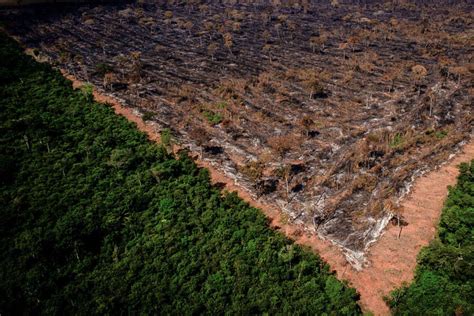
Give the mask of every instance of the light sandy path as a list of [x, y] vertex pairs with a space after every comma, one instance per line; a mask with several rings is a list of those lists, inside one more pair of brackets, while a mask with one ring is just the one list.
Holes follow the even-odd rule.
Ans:
[[[364, 311], [369, 311], [377, 315], [390, 315], [389, 310], [382, 298], [392, 290], [413, 279], [417, 255], [421, 248], [434, 238], [437, 224], [448, 191], [446, 186], [455, 184], [458, 173], [457, 166], [462, 162], [467, 162], [474, 158], [474, 143], [472, 138], [454, 158], [441, 167], [424, 175], [416, 180], [411, 192], [402, 203], [403, 215], [409, 225], [404, 228], [399, 240], [399, 227], [389, 224], [383, 235], [370, 249], [368, 257], [371, 265], [361, 271], [354, 270], [347, 262], [339, 249], [329, 242], [312, 235], [301, 234], [301, 229], [297, 226], [283, 222], [279, 211], [255, 200], [248, 193], [205, 161], [195, 161], [198, 165], [209, 169], [213, 183], [225, 183], [227, 191], [236, 191], [240, 197], [251, 205], [262, 210], [270, 220], [270, 225], [283, 233], [300, 244], [309, 247], [323, 258], [337, 274], [340, 279], [346, 279], [361, 295], [360, 304]], [[152, 141], [159, 142], [160, 138], [159, 132], [151, 125], [146, 123], [129, 108], [123, 107], [115, 98], [94, 92], [96, 101], [112, 105], [116, 113], [137, 124], [138, 129], [146, 133]], [[69, 75], [62, 73], [73, 82], [73, 87], [79, 87], [84, 84]], [[175, 145], [174, 152], [180, 148]]]

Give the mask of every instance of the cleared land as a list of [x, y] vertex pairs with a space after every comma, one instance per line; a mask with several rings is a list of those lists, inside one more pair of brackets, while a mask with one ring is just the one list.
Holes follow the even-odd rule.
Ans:
[[79, 79], [92, 82], [98, 89], [122, 99], [125, 105], [141, 110], [144, 119], [153, 121], [162, 129], [169, 128], [179, 143], [195, 152], [258, 200], [281, 209], [287, 221], [300, 225], [300, 233], [315, 233], [341, 246], [350, 262], [358, 268], [363, 267], [365, 251], [392, 218], [407, 224], [397, 203], [417, 174], [444, 161], [460, 142], [472, 132], [472, 18], [473, 7], [467, 3], [455, 5], [342, 5], [334, 7], [326, 3], [313, 2], [293, 7], [261, 4], [152, 5], [102, 6], [57, 10], [6, 11], [2, 15], [6, 28], [41, 58], [51, 61]]

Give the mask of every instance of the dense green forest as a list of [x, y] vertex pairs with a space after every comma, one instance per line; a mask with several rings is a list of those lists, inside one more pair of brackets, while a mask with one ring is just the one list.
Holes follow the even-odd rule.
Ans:
[[235, 194], [222, 192], [210, 184], [208, 170], [198, 168], [183, 152], [177, 160], [151, 142], [123, 117], [115, 115], [111, 107], [95, 103], [88, 91], [74, 91], [70, 82], [46, 65], [39, 64], [21, 53], [19, 46], [0, 33], [0, 239], [0, 314], [139, 314], [249, 314], [260, 313], [283, 314], [324, 314], [351, 315], [360, 314], [357, 292], [336, 279], [319, 257], [295, 245], [280, 233], [271, 230], [264, 215], [241, 200]]
[[390, 305], [395, 315], [474, 315], [474, 160], [469, 164], [465, 163], [460, 166], [460, 172], [457, 185], [449, 189], [449, 195], [439, 223], [438, 236], [430, 245], [422, 250], [418, 257], [418, 265], [414, 282], [409, 285], [393, 292], [390, 299]]

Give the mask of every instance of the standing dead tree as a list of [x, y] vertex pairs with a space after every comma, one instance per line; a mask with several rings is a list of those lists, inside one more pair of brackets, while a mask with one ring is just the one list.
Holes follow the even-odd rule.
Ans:
[[274, 152], [278, 154], [278, 156], [282, 157], [288, 152], [292, 150], [300, 142], [298, 137], [294, 135], [284, 135], [282, 136], [274, 136], [269, 138], [268, 141], [269, 146], [274, 150]]
[[399, 227], [398, 239], [400, 239], [403, 227], [408, 226], [408, 222], [405, 219], [402, 214], [397, 213], [391, 218], [390, 222], [394, 225]]
[[319, 51], [323, 51], [326, 43], [328, 39], [328, 37], [326, 33], [321, 32], [318, 36], [311, 36], [310, 39], [310, 46], [312, 49], [313, 53], [315, 53], [316, 48], [319, 48]]
[[141, 76], [142, 67], [143, 67], [141, 60], [141, 52], [137, 51], [134, 51], [130, 53], [131, 66], [130, 79], [133, 83], [135, 83], [141, 81], [142, 77]]
[[400, 67], [393, 66], [386, 71], [383, 76], [382, 79], [383, 80], [390, 83], [388, 87], [388, 92], [393, 92], [394, 88], [395, 82], [401, 78], [403, 74], [403, 69], [404, 68]]
[[232, 56], [233, 54], [231, 49], [233, 46], [233, 38], [231, 33], [226, 33], [223, 35], [224, 45], [229, 51]]
[[240, 167], [239, 166], [239, 171], [243, 174], [251, 181], [253, 185], [257, 190], [257, 195], [260, 195], [262, 189], [258, 187], [261, 186], [261, 181], [265, 167], [265, 165], [262, 161], [258, 160], [254, 160], [254, 161], [247, 162], [246, 164]]
[[418, 95], [420, 95], [421, 91], [421, 84], [423, 79], [427, 76], [428, 72], [426, 68], [424, 66], [420, 65], [416, 65], [411, 68], [411, 70], [412, 78], [415, 85], [418, 89]]
[[327, 80], [330, 78], [330, 74], [326, 72], [322, 71], [323, 72], [318, 72], [315, 70], [303, 70], [299, 72], [299, 77], [303, 84], [309, 92], [309, 99], [313, 99], [315, 96], [322, 97], [326, 95], [325, 89], [323, 85], [323, 80]]
[[282, 165], [276, 170], [276, 174], [279, 178], [283, 179], [285, 186], [286, 198], [288, 204], [290, 200], [290, 198], [289, 186], [291, 179], [291, 165], [285, 164], [283, 165]]
[[312, 120], [310, 116], [306, 115], [300, 120], [299, 124], [303, 129], [305, 133], [306, 137], [309, 137], [309, 134], [313, 125], [314, 125], [314, 121]]
[[200, 153], [201, 159], [203, 158], [204, 146], [211, 140], [211, 136], [208, 133], [204, 128], [197, 126], [199, 127], [194, 127], [190, 130], [189, 135], [189, 136], [195, 141], [196, 145], [200, 147]]
[[211, 60], [214, 61], [214, 58], [216, 51], [217, 53], [218, 47], [217, 43], [210, 43], [207, 48], [207, 51], [210, 56], [211, 56]]

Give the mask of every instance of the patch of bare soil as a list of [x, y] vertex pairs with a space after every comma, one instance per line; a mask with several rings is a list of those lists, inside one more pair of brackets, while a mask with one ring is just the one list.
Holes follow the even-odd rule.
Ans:
[[[471, 137], [469, 142], [461, 147], [459, 151], [442, 166], [417, 178], [408, 194], [401, 203], [403, 219], [411, 224], [404, 226], [395, 221], [388, 225], [380, 238], [370, 249], [368, 255], [368, 265], [362, 270], [355, 269], [348, 262], [338, 246], [313, 234], [308, 234], [301, 225], [297, 225], [288, 221], [279, 210], [257, 199], [232, 179], [228, 177], [208, 161], [197, 159], [196, 163], [210, 171], [211, 181], [215, 184], [225, 185], [225, 190], [237, 192], [240, 197], [254, 207], [259, 208], [269, 219], [271, 227], [280, 231], [300, 245], [308, 247], [323, 258], [337, 274], [340, 279], [348, 280], [350, 285], [360, 293], [360, 304], [364, 311], [369, 311], [376, 315], [389, 315], [389, 309], [383, 300], [392, 290], [413, 279], [416, 266], [416, 258], [421, 248], [427, 245], [434, 238], [437, 225], [448, 190], [448, 185], [454, 185], [459, 172], [457, 167], [460, 163], [469, 161], [474, 158], [474, 143]], [[116, 113], [137, 124], [137, 128], [147, 134], [150, 140], [160, 142], [159, 128], [151, 122], [144, 122], [138, 113], [122, 105], [120, 101], [113, 97], [94, 91], [96, 101], [109, 104], [113, 107]], [[72, 81], [74, 89], [81, 87], [84, 83], [62, 71], [66, 78]], [[175, 152], [182, 148], [176, 144], [173, 149]]]

